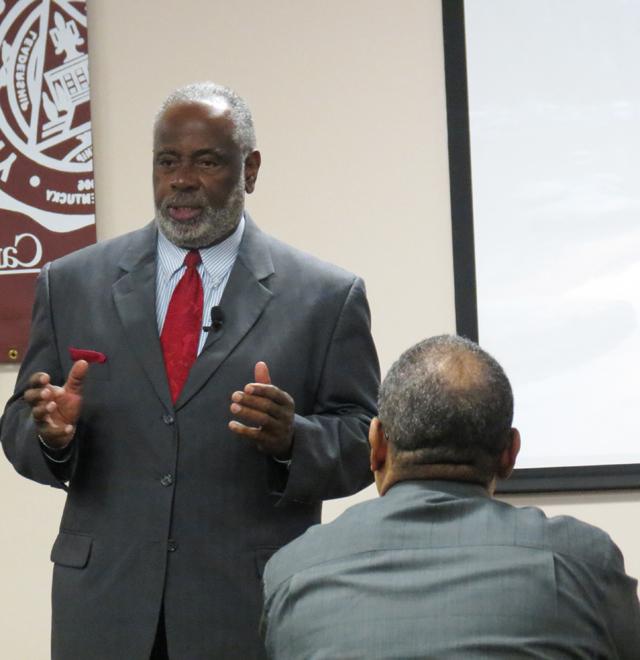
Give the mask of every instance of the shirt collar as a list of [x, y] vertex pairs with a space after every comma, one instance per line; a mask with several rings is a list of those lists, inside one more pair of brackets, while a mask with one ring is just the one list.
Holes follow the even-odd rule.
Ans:
[[[224, 276], [234, 263], [238, 253], [245, 226], [244, 214], [234, 232], [218, 244], [205, 248], [199, 249], [203, 267], [213, 281], [214, 286], [218, 285]], [[178, 246], [167, 239], [162, 232], [158, 231], [157, 251], [158, 255], [158, 277], [165, 281], [169, 280], [174, 274], [182, 268], [185, 257], [189, 250]]]

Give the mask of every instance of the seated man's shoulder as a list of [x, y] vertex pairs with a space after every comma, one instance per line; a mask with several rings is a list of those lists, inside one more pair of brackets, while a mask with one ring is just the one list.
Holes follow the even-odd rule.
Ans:
[[[283, 547], [272, 556], [265, 569], [265, 584], [275, 586], [289, 579], [295, 574], [357, 552], [357, 545], [368, 544], [367, 537], [373, 529], [368, 521], [370, 517], [379, 507], [381, 500], [373, 499], [352, 506], [331, 522], [311, 526], [299, 537]], [[354, 539], [359, 539], [359, 544], [354, 543]]]
[[518, 527], [522, 530], [528, 529], [537, 531], [536, 536], [531, 539], [533, 543], [545, 547], [556, 554], [563, 555], [590, 564], [596, 569], [624, 571], [624, 567], [622, 555], [619, 549], [606, 532], [595, 526], [570, 516], [564, 515], [549, 517], [540, 509], [536, 507], [523, 507], [517, 509]]

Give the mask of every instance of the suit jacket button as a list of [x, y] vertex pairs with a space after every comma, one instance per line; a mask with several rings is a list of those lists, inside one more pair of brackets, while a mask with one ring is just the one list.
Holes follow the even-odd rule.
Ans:
[[167, 548], [169, 552], [174, 552], [176, 551], [178, 546], [176, 541], [172, 539], [169, 539], [168, 542]]
[[160, 480], [161, 485], [167, 487], [173, 484], [173, 478], [171, 474], [165, 474]]
[[169, 413], [165, 413], [162, 417], [163, 422], [168, 425], [172, 425], [175, 421], [173, 416]]

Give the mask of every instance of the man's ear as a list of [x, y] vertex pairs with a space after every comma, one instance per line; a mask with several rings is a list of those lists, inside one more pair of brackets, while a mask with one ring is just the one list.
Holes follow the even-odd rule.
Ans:
[[371, 471], [375, 473], [383, 469], [386, 463], [388, 448], [388, 442], [385, 436], [382, 425], [378, 417], [374, 417], [370, 423], [369, 432], [370, 456], [370, 463]]
[[245, 192], [251, 194], [254, 190], [261, 162], [261, 155], [259, 151], [255, 150], [249, 153], [245, 159], [244, 167], [245, 185]]
[[511, 474], [515, 465], [517, 457], [521, 447], [521, 439], [519, 431], [515, 428], [510, 429], [510, 441], [508, 445], [503, 451], [500, 457], [499, 469], [497, 475], [501, 479], [507, 479]]

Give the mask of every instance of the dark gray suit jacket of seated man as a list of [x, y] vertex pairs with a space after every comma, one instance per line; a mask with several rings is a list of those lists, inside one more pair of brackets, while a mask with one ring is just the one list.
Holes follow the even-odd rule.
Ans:
[[441, 337], [421, 343], [400, 357], [383, 383], [379, 399], [379, 416], [370, 426], [371, 460], [381, 498], [356, 505], [328, 525], [315, 526], [273, 556], [265, 569], [265, 608], [262, 626], [270, 659], [422, 658], [455, 660], [531, 658], [561, 660], [640, 659], [640, 617], [636, 581], [626, 575], [620, 551], [605, 532], [570, 517], [547, 518], [541, 510], [531, 507], [517, 508], [491, 498], [496, 477], [508, 477], [519, 447], [519, 434], [511, 426], [512, 399], [509, 384], [498, 364], [475, 345], [459, 338]]
[[[223, 325], [210, 331], [175, 405], [170, 395], [156, 319], [157, 223], [132, 233], [82, 250], [51, 263], [39, 276], [29, 348], [2, 422], [1, 437], [4, 450], [18, 472], [35, 481], [68, 491], [59, 534], [54, 546], [52, 658], [67, 660], [148, 660], [163, 607], [169, 658], [176, 660], [265, 657], [258, 629], [261, 608], [261, 575], [265, 561], [277, 549], [320, 520], [322, 500], [354, 493], [369, 483], [367, 428], [374, 413], [379, 377], [363, 280], [267, 236], [245, 213], [244, 234], [219, 306], [224, 314]], [[41, 447], [33, 414], [23, 396], [32, 372], [48, 372], [53, 383], [61, 386], [73, 365], [69, 347], [100, 352], [107, 361], [91, 363], [83, 382], [81, 415], [77, 421], [70, 460], [56, 464]], [[272, 383], [291, 396], [295, 404], [290, 464], [279, 462], [247, 438], [233, 432], [232, 396], [254, 380], [254, 366], [260, 361], [267, 363]], [[201, 143], [192, 139], [192, 129], [215, 104], [185, 102], [193, 123], [184, 125], [200, 159]], [[174, 185], [197, 189], [196, 169], [190, 169]], [[208, 155], [201, 176], [213, 176]]]

